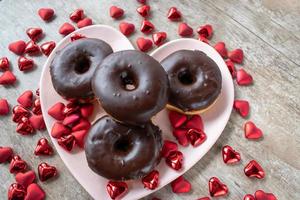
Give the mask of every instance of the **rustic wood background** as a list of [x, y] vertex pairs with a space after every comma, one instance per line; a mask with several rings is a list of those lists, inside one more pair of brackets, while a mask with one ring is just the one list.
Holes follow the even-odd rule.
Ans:
[[[145, 199], [150, 199], [155, 196], [165, 200], [187, 199], [192, 200], [208, 195], [208, 188], [207, 184], [210, 177], [217, 176], [228, 185], [230, 192], [226, 199], [241, 200], [246, 193], [253, 193], [258, 189], [262, 189], [268, 192], [272, 192], [281, 200], [293, 200], [300, 199], [300, 94], [300, 0], [169, 0], [149, 0], [152, 10], [152, 20], [158, 30], [167, 32], [170, 40], [177, 38], [177, 23], [170, 23], [165, 16], [170, 6], [177, 6], [184, 15], [184, 20], [195, 28], [206, 23], [212, 24], [215, 29], [215, 33], [211, 42], [225, 41], [229, 49], [242, 48], [246, 56], [244, 64], [245, 69], [253, 75], [255, 82], [253, 86], [247, 87], [236, 87], [236, 97], [249, 100], [251, 105], [251, 112], [249, 119], [253, 120], [264, 132], [264, 139], [256, 142], [246, 140], [243, 136], [242, 125], [246, 121], [233, 111], [229, 122], [221, 137], [205, 157], [184, 175], [191, 182], [193, 187], [192, 192], [182, 195], [173, 194], [169, 185]], [[8, 51], [7, 47], [10, 42], [20, 39], [28, 40], [25, 31], [28, 27], [42, 27], [46, 34], [43, 41], [53, 40], [58, 41], [62, 38], [58, 33], [58, 27], [64, 22], [68, 21], [68, 15], [77, 8], [83, 8], [88, 16], [94, 20], [94, 24], [107, 24], [118, 28], [119, 21], [112, 20], [108, 14], [109, 6], [118, 5], [126, 10], [125, 21], [134, 22], [138, 28], [141, 20], [135, 10], [139, 4], [134, 0], [127, 1], [123, 0], [67, 0], [61, 1], [46, 0], [42, 1], [28, 0], [0, 0], [0, 56], [8, 56], [12, 63], [12, 68], [18, 79], [18, 83], [14, 86], [4, 87], [0, 85], [0, 98], [7, 98], [12, 106], [16, 104], [16, 98], [25, 90], [38, 88], [41, 70], [46, 58], [42, 56], [33, 58], [38, 66], [34, 71], [27, 73], [20, 72], [17, 68], [17, 57]], [[0, 118], [0, 146], [10, 145], [36, 170], [37, 165], [42, 161], [46, 161], [57, 166], [60, 172], [59, 178], [50, 182], [40, 184], [46, 192], [49, 200], [76, 199], [92, 199], [87, 193], [76, 181], [64, 165], [58, 155], [48, 158], [38, 158], [33, 155], [33, 149], [38, 139], [43, 136], [49, 138], [46, 132], [27, 137], [22, 137], [15, 132], [15, 125], [11, 121], [11, 116]], [[262, 165], [266, 172], [266, 178], [262, 180], [255, 180], [247, 178], [243, 172], [243, 168], [250, 159], [255, 159]], [[222, 162], [221, 149], [226, 143], [242, 153], [242, 162], [234, 166], [227, 166]], [[0, 199], [7, 199], [7, 189], [14, 180], [14, 176], [8, 173], [7, 165], [0, 165]], [[56, 12], [56, 17], [51, 23], [45, 23], [37, 16], [37, 10], [42, 7], [53, 7]], [[129, 39], [134, 43], [136, 38], [142, 34], [138, 32]]]

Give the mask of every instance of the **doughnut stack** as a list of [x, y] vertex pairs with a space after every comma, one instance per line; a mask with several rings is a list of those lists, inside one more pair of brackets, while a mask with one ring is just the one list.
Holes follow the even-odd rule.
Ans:
[[99, 39], [83, 38], [72, 42], [56, 53], [50, 67], [50, 73], [54, 89], [65, 99], [91, 100], [96, 99], [107, 114], [96, 121], [91, 128], [85, 142], [85, 152], [89, 167], [97, 174], [108, 179], [118, 181], [137, 179], [144, 177], [158, 165], [161, 159], [161, 151], [163, 142], [161, 129], [150, 121], [154, 116], [166, 107], [187, 114], [194, 114], [203, 112], [213, 105], [220, 93], [222, 82], [221, 73], [216, 63], [201, 51], [180, 50], [171, 54], [160, 63], [147, 54], [134, 50], [128, 50], [116, 52], [105, 42]]

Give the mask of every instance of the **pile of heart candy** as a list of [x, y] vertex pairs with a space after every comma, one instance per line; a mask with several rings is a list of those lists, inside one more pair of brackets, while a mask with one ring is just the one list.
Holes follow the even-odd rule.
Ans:
[[[48, 114], [57, 120], [51, 129], [51, 137], [56, 138], [59, 145], [69, 152], [76, 146], [83, 149], [85, 137], [91, 125], [88, 118], [93, 112], [93, 104], [88, 102], [82, 103], [70, 100], [66, 105], [59, 101], [48, 110]], [[34, 170], [28, 170], [26, 162], [9, 147], [0, 147], [0, 163], [9, 162], [9, 172], [15, 175], [16, 182], [11, 185], [8, 190], [8, 199], [43, 200], [46, 195], [42, 188], [36, 183], [36, 176]], [[29, 90], [22, 93], [16, 101], [20, 104], [13, 107], [12, 112], [12, 121], [17, 123], [16, 132], [22, 135], [31, 135], [37, 130], [45, 130], [45, 125], [42, 114], [39, 97], [39, 90], [35, 95]], [[206, 137], [202, 120], [199, 115], [189, 116], [170, 111], [169, 117], [173, 130], [173, 134], [180, 145], [185, 146], [191, 145], [196, 147], [205, 142]], [[9, 44], [9, 50], [20, 56], [18, 60], [18, 66], [21, 72], [31, 70], [34, 66], [34, 61], [23, 54], [33, 56], [42, 53], [47, 57], [55, 47], [55, 41], [45, 42], [39, 46], [37, 42], [43, 37], [43, 30], [39, 28], [29, 28], [26, 32], [30, 39], [27, 43], [21, 40]], [[164, 32], [154, 32], [155, 26], [147, 19], [152, 8], [146, 4], [146, 0], [138, 0], [141, 5], [136, 10], [144, 19], [139, 30], [146, 35], [152, 33], [152, 39], [141, 37], [136, 40], [138, 48], [142, 51], [149, 51], [155, 45], [159, 46], [166, 41], [168, 35]], [[237, 84], [243, 86], [252, 84], [253, 78], [242, 68], [236, 71], [235, 64], [243, 64], [243, 51], [238, 49], [228, 52], [224, 42], [219, 42], [213, 46], [225, 60], [232, 77], [236, 79]], [[183, 165], [183, 155], [179, 150], [176, 142], [165, 140], [163, 147], [162, 154], [168, 166], [175, 170], [180, 170]], [[186, 23], [181, 23], [182, 13], [175, 7], [171, 7], [167, 14], [169, 21], [179, 21], [178, 34], [182, 37], [192, 37], [194, 30]], [[0, 70], [4, 72], [0, 77], [0, 85], [11, 85], [16, 82], [16, 78], [10, 70], [10, 64], [7, 57], [1, 57], [0, 62]], [[210, 197], [226, 196], [229, 190], [227, 186], [216, 177], [211, 177], [208, 183]], [[112, 199], [120, 198], [128, 191], [127, 183], [108, 181], [107, 190]], [[265, 177], [265, 172], [258, 162], [252, 160], [244, 167], [244, 173], [248, 177], [261, 179]], [[38, 165], [38, 179], [43, 182], [58, 175], [55, 167], [44, 162]], [[69, 17], [72, 22], [77, 23], [77, 27], [81, 28], [93, 24], [92, 19], [85, 16], [83, 9], [76, 9]], [[241, 159], [241, 155], [227, 144], [222, 150], [223, 162], [228, 165], [238, 163]], [[189, 181], [181, 176], [171, 183], [172, 191], [176, 193], [189, 193], [192, 187]], [[53, 150], [46, 138], [40, 138], [34, 151], [35, 156], [48, 156], [53, 155]], [[262, 137], [262, 132], [253, 122], [249, 121], [244, 124], [244, 132], [247, 139], [256, 140]], [[153, 190], [159, 185], [159, 172], [155, 170], [141, 180], [145, 188]], [[266, 193], [261, 190], [257, 190], [254, 195], [248, 194], [244, 196], [244, 200], [274, 200], [277, 198], [271, 193]], [[198, 28], [199, 40], [208, 43], [213, 33], [212, 25], [206, 24]], [[235, 100], [233, 107], [242, 117], [247, 117], [249, 110], [249, 103], [245, 100]], [[119, 23], [119, 29], [124, 35], [129, 36], [135, 32], [135, 25], [124, 21]], [[43, 21], [52, 21], [54, 14], [54, 10], [50, 8], [42, 8], [37, 11]], [[125, 13], [123, 9], [112, 5], [109, 12], [111, 17], [116, 20], [121, 19]], [[76, 28], [70, 23], [66, 22], [59, 29], [59, 33], [65, 36], [73, 32]], [[10, 111], [9, 105], [6, 99], [0, 99], [0, 115], [8, 115]], [[85, 36], [73, 34], [71, 40], [75, 40]], [[209, 197], [202, 197], [197, 200], [209, 200]], [[155, 196], [152, 200], [159, 200]]]

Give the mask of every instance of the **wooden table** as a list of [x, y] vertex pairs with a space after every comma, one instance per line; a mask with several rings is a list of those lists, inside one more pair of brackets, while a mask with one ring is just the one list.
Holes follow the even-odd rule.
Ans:
[[[226, 199], [241, 200], [246, 193], [253, 193], [258, 189], [262, 189], [268, 192], [272, 192], [281, 200], [293, 200], [300, 199], [300, 99], [300, 2], [296, 0], [169, 0], [162, 1], [149, 0], [153, 12], [151, 20], [159, 31], [167, 31], [170, 40], [178, 38], [177, 31], [178, 23], [170, 23], [165, 16], [170, 6], [176, 6], [182, 11], [185, 21], [195, 28], [206, 23], [212, 24], [215, 30], [211, 43], [214, 44], [219, 41], [224, 41], [229, 49], [242, 48], [245, 53], [245, 59], [243, 67], [253, 75], [255, 81], [253, 86], [247, 87], [236, 86], [236, 98], [246, 99], [250, 101], [251, 107], [251, 113], [249, 119], [253, 120], [264, 132], [264, 139], [258, 142], [246, 140], [243, 135], [242, 125], [246, 121], [234, 112], [221, 137], [205, 157], [184, 175], [190, 181], [193, 187], [192, 192], [182, 195], [173, 194], [169, 185], [145, 199], [150, 199], [155, 196], [165, 200], [187, 199], [192, 200], [208, 195], [208, 181], [211, 176], [218, 176], [229, 188], [230, 192]], [[42, 1], [0, 0], [0, 56], [8, 56], [12, 63], [12, 68], [18, 79], [18, 83], [14, 86], [0, 87], [0, 98], [7, 98], [12, 106], [16, 104], [16, 99], [24, 90], [29, 89], [35, 90], [38, 85], [43, 64], [46, 60], [45, 56], [34, 57], [37, 66], [34, 71], [27, 73], [20, 72], [17, 67], [17, 57], [8, 51], [7, 47], [10, 42], [20, 39], [28, 40], [25, 31], [28, 27], [40, 26], [47, 33], [43, 41], [53, 40], [58, 41], [62, 38], [57, 31], [60, 25], [68, 20], [68, 15], [77, 8], [83, 8], [88, 16], [92, 18], [95, 24], [107, 24], [117, 28], [120, 21], [113, 21], [108, 14], [109, 6], [116, 5], [123, 7], [126, 11], [126, 16], [124, 20], [134, 22], [138, 29], [141, 19], [135, 11], [138, 5], [135, 0], [126, 1], [68, 0], [60, 1], [46, 0]], [[11, 121], [11, 116], [1, 117], [0, 126], [0, 146], [10, 145], [19, 154], [36, 170], [37, 165], [42, 161], [46, 161], [58, 167], [60, 174], [58, 179], [45, 183], [41, 183], [49, 200], [74, 199], [92, 199], [85, 190], [80, 186], [67, 169], [58, 155], [48, 158], [41, 158], [33, 156], [33, 149], [40, 136], [49, 138], [47, 132], [39, 132], [33, 136], [23, 137], [15, 133], [15, 125]], [[266, 172], [266, 178], [262, 180], [255, 180], [247, 178], [242, 171], [244, 167], [251, 159], [255, 159], [262, 165]], [[229, 144], [242, 154], [242, 160], [240, 164], [232, 166], [224, 165], [221, 155], [221, 149], [225, 144]], [[14, 176], [8, 173], [7, 165], [0, 165], [0, 199], [6, 199], [7, 188], [14, 180]], [[56, 17], [51, 23], [44, 23], [36, 14], [39, 7], [53, 7], [56, 11]], [[137, 37], [143, 35], [138, 32], [129, 39], [134, 43]]]

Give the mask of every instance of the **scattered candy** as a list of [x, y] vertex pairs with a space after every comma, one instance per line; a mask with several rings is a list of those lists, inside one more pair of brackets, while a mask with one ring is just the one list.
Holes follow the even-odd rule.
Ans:
[[178, 128], [182, 126], [187, 120], [187, 116], [183, 114], [179, 113], [175, 111], [170, 111], [169, 114], [169, 119], [171, 124], [173, 128]]
[[252, 76], [246, 72], [246, 71], [242, 68], [238, 70], [236, 76], [236, 80], [238, 85], [240, 85], [244, 86], [252, 84], [253, 80]]
[[143, 20], [141, 26], [140, 31], [146, 34], [148, 34], [152, 32], [155, 28], [155, 27], [151, 22], [147, 20]]
[[175, 7], [171, 7], [168, 12], [167, 16], [169, 20], [173, 21], [177, 21], [181, 20], [182, 15], [180, 11]]
[[274, 194], [270, 193], [265, 193], [265, 192], [261, 190], [257, 190], [255, 193], [255, 196], [256, 200], [277, 200], [277, 199]]
[[53, 150], [48, 141], [46, 138], [41, 138], [38, 142], [34, 152], [34, 154], [38, 156], [42, 155], [49, 156], [47, 155], [51, 155], [53, 154]]
[[231, 164], [239, 162], [241, 159], [240, 153], [234, 150], [231, 146], [227, 145], [225, 145], [222, 149], [222, 155], [224, 163], [229, 164]]
[[64, 149], [69, 152], [72, 151], [72, 150], [76, 143], [75, 137], [72, 135], [65, 135], [67, 136], [63, 136], [57, 139], [58, 144]]
[[36, 41], [40, 39], [43, 34], [43, 30], [40, 28], [28, 28], [26, 31], [26, 33], [31, 40], [35, 42]]
[[75, 27], [69, 23], [65, 22], [67, 23], [65, 23], [62, 25], [61, 26], [59, 29], [59, 33], [63, 35], [67, 35], [73, 32], [74, 30], [75, 32]]
[[178, 29], [178, 34], [183, 37], [189, 37], [193, 35], [193, 31], [192, 27], [191, 27], [186, 23], [180, 23]]
[[197, 31], [197, 32], [199, 35], [204, 37], [205, 38], [209, 39], [211, 38], [213, 33], [213, 29], [211, 25], [209, 24], [205, 24], [207, 25], [200, 26]]
[[199, 35], [198, 40], [199, 40], [207, 44], [209, 44], [209, 40], [205, 37], [203, 35]]
[[66, 117], [65, 118], [62, 123], [64, 124], [62, 125], [68, 125], [66, 126], [71, 125], [72, 125], [79, 121], [80, 120], [80, 116], [77, 114], [72, 114]]
[[26, 47], [26, 43], [24, 41], [20, 40], [18, 41], [17, 41], [10, 43], [8, 47], [10, 51], [18, 55], [22, 55], [24, 52]]
[[50, 8], [40, 8], [38, 11], [38, 13], [42, 20], [43, 19], [45, 21], [49, 21], [54, 15], [54, 10]]
[[228, 58], [232, 61], [236, 63], [241, 64], [243, 61], [243, 56], [244, 58], [243, 51], [242, 49], [236, 49], [234, 50], [229, 52], [228, 54]]
[[21, 185], [26, 188], [35, 181], [36, 177], [35, 172], [31, 170], [32, 171], [30, 171], [23, 173], [21, 172], [16, 174], [15, 178], [17, 183]]
[[111, 198], [111, 199], [115, 200], [114, 199], [120, 198], [127, 192], [128, 188], [127, 184], [124, 182], [119, 182], [109, 181], [106, 187], [107, 191]]
[[75, 102], [72, 102], [68, 103], [65, 107], [63, 111], [63, 113], [65, 116], [69, 116], [69, 115], [77, 113], [79, 109], [79, 105]]
[[13, 115], [12, 120], [17, 123], [21, 122], [21, 119], [24, 117], [28, 117], [30, 116], [30, 112], [22, 106], [20, 105], [16, 105], [18, 106], [13, 107]]
[[24, 51], [24, 53], [27, 53], [33, 55], [31, 54], [36, 54], [40, 53], [40, 49], [38, 45], [33, 41], [29, 41], [26, 45], [26, 47]]
[[177, 171], [181, 169], [183, 164], [183, 154], [179, 151], [173, 151], [169, 153], [169, 154], [166, 158], [166, 164], [170, 167]]
[[79, 39], [86, 38], [85, 36], [77, 33], [73, 33], [70, 37], [71, 42], [72, 42]]
[[42, 113], [40, 101], [39, 97], [38, 99], [37, 97], [34, 101], [32, 111], [35, 115], [41, 115]]
[[243, 117], [247, 117], [247, 116], [249, 113], [249, 102], [244, 100], [234, 100], [234, 104], [233, 106], [236, 111], [238, 111], [239, 114]]
[[26, 108], [30, 108], [32, 106], [33, 100], [33, 94], [31, 90], [28, 90], [24, 92], [18, 97], [17, 102], [21, 105]]
[[152, 35], [152, 39], [155, 45], [159, 46], [163, 44], [167, 37], [167, 33], [165, 32], [158, 32], [156, 33], [155, 33]]
[[210, 196], [213, 197], [218, 197], [226, 195], [228, 193], [228, 189], [226, 185], [221, 182], [217, 177], [212, 177], [209, 181], [209, 188]]
[[53, 126], [52, 125], [51, 136], [54, 138], [59, 138], [65, 135], [69, 135], [71, 132], [71, 130], [66, 126], [65, 126], [60, 122], [55, 122]]
[[88, 118], [93, 114], [94, 108], [93, 104], [87, 103], [88, 104], [83, 104], [80, 108], [80, 112], [82, 117], [87, 118]]
[[13, 156], [13, 152], [12, 148], [8, 147], [0, 147], [0, 164], [5, 162], [9, 161], [9, 159]]
[[120, 31], [126, 36], [128, 36], [132, 34], [135, 30], [135, 28], [134, 24], [125, 22], [121, 22], [119, 26]]
[[243, 199], [244, 200], [256, 200], [254, 196], [250, 194], [246, 194]]
[[8, 114], [9, 112], [9, 105], [6, 99], [0, 99], [0, 115], [2, 115], [3, 116]]
[[59, 102], [55, 104], [48, 110], [48, 114], [55, 119], [60, 121], [64, 119], [65, 117], [64, 113], [63, 112], [65, 108], [65, 105], [63, 103]]
[[201, 117], [199, 116], [201, 115], [194, 115], [186, 122], [185, 127], [189, 129], [194, 129], [199, 131], [203, 131], [204, 129], [203, 121]]
[[34, 61], [31, 59], [27, 58], [23, 56], [20, 56], [18, 60], [18, 66], [20, 71], [26, 71], [32, 69], [34, 65]]
[[189, 129], [187, 133], [187, 137], [191, 144], [195, 147], [196, 147], [202, 144], [206, 139], [207, 138], [205, 133], [201, 130], [191, 129]]
[[143, 6], [138, 7], [136, 11], [143, 17], [145, 17], [149, 16], [150, 10], [150, 6], [148, 5], [141, 5]]
[[9, 61], [7, 57], [3, 57], [1, 58], [0, 59], [0, 70], [5, 71], [9, 69], [9, 64], [10, 66]]
[[21, 185], [17, 183], [13, 183], [13, 185], [12, 183], [8, 190], [8, 200], [21, 200], [25, 198], [26, 192], [25, 188]]
[[146, 0], [137, 0], [139, 3], [144, 4], [146, 3]]
[[175, 193], [186, 193], [190, 192], [191, 188], [191, 186], [190, 182], [183, 177], [184, 176], [179, 176], [178, 178], [171, 182], [172, 191]]
[[44, 55], [49, 56], [53, 50], [55, 48], [56, 44], [54, 41], [51, 41], [43, 43], [40, 47], [41, 50]]
[[249, 177], [254, 177], [259, 179], [263, 179], [265, 177], [265, 173], [263, 169], [255, 160], [252, 160], [245, 166], [244, 171], [245, 175]]
[[251, 121], [249, 121], [244, 124], [244, 133], [246, 138], [249, 139], [260, 139], [263, 135], [262, 131], [260, 130], [262, 129], [257, 128], [255, 124]]
[[228, 56], [228, 50], [227, 52], [226, 46], [224, 42], [218, 42], [214, 47], [217, 52], [224, 58], [227, 58]]
[[179, 129], [174, 129], [173, 132], [172, 131], [174, 137], [176, 138], [180, 145], [184, 146], [188, 146], [189, 142], [187, 136], [187, 131], [189, 130], [183, 129], [177, 128]]
[[16, 130], [16, 132], [22, 135], [28, 135], [33, 134], [35, 130], [31, 124], [28, 118], [24, 116], [25, 117], [22, 117], [20, 122], [18, 124]]
[[169, 157], [167, 156], [171, 153], [169, 152], [176, 151], [178, 150], [178, 146], [177, 143], [173, 142], [169, 140], [165, 140], [163, 145], [161, 153], [162, 157], [166, 157], [164, 158]]
[[72, 127], [72, 132], [83, 130], [89, 130], [90, 126], [91, 128], [91, 124], [87, 119], [81, 118], [83, 119], [80, 119], [78, 123]]
[[78, 20], [77, 27], [80, 28], [81, 28], [92, 25], [93, 23], [92, 19], [87, 17], [83, 19], [79, 21]]
[[121, 18], [124, 14], [124, 10], [116, 6], [111, 6], [110, 9], [110, 16], [115, 19]]
[[141, 38], [138, 38], [136, 42], [139, 49], [144, 52], [149, 51], [152, 47], [153, 44], [151, 40], [149, 39], [144, 38], [140, 37]]
[[54, 177], [58, 175], [56, 167], [52, 166], [47, 163], [43, 162], [44, 163], [39, 164], [38, 168], [38, 172], [39, 178], [42, 182], [49, 180], [49, 179]]
[[142, 178], [142, 182], [144, 185], [144, 187], [149, 189], [152, 190], [156, 189], [158, 185], [159, 181], [159, 172], [157, 170], [153, 170], [153, 171], [149, 173], [149, 174]]
[[72, 134], [74, 137], [76, 143], [80, 148], [84, 148], [85, 140], [86, 135], [88, 134], [88, 130], [80, 130], [78, 131], [72, 132]]
[[10, 85], [15, 83], [16, 81], [16, 79], [15, 75], [10, 71], [8, 70], [4, 72], [0, 77], [0, 85]]
[[76, 9], [75, 11], [71, 13], [69, 17], [71, 21], [75, 22], [76, 23], [81, 20], [82, 20], [84, 16], [84, 12], [83, 9]]
[[14, 156], [13, 156], [9, 166], [9, 169], [10, 173], [15, 173], [24, 172], [22, 171], [26, 170], [27, 166], [27, 163], [23, 160], [22, 160], [20, 156], [16, 155]]
[[44, 200], [46, 195], [45, 193], [40, 186], [35, 183], [33, 183], [29, 185], [27, 189], [27, 193], [24, 200]]
[[231, 74], [232, 78], [235, 78], [236, 76], [236, 72], [237, 74], [234, 63], [230, 60], [226, 60], [225, 62], [229, 71]]

